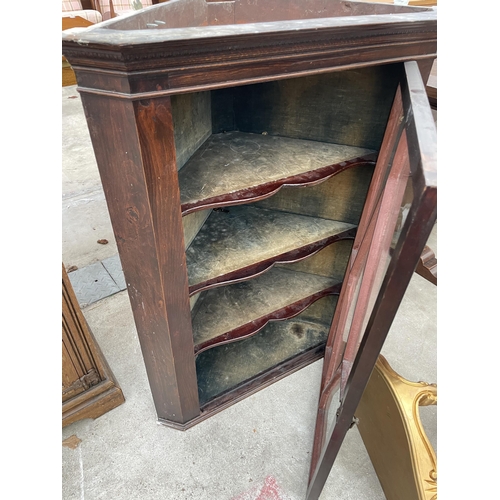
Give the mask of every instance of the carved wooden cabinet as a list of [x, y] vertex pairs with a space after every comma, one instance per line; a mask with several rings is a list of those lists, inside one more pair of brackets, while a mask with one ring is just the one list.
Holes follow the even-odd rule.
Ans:
[[[395, 141], [384, 142], [393, 104], [412, 74], [415, 92], [423, 88], [416, 62], [405, 66], [404, 61], [418, 61], [425, 78], [436, 55], [436, 11], [428, 9], [344, 1], [237, 0], [233, 1], [173, 0], [77, 33], [63, 35], [63, 53], [74, 68], [108, 205], [159, 422], [183, 430], [323, 356], [334, 317], [350, 307], [344, 299], [341, 312], [337, 305], [351, 257], [359, 248], [353, 244], [369, 193], [373, 192], [371, 210], [380, 208], [372, 180], [377, 163], [385, 162], [384, 184], [393, 165]], [[401, 228], [407, 214], [398, 207], [396, 224]], [[366, 240], [374, 237], [370, 228]]]
[[63, 427], [85, 418], [96, 418], [125, 402], [123, 394], [114, 377], [92, 333], [87, 324], [79, 305], [67, 273], [63, 265], [62, 270], [62, 423]]

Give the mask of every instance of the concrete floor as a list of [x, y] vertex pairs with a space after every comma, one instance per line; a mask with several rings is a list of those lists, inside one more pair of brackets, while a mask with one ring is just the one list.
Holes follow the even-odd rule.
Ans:
[[[83, 420], [62, 429], [62, 440], [74, 435], [81, 440], [77, 448], [62, 447], [62, 499], [67, 500], [157, 500], [301, 500], [305, 497], [322, 363], [317, 362], [184, 432], [158, 425], [126, 290], [122, 291], [83, 308], [83, 312], [126, 398], [124, 404], [95, 420]], [[79, 96], [75, 86], [62, 88], [63, 171], [62, 223], [63, 227], [62, 258], [65, 265], [82, 268], [116, 255], [117, 250]], [[437, 288], [419, 276], [414, 276], [382, 352], [396, 371], [409, 380], [435, 382], [437, 378], [436, 300]], [[348, 434], [320, 499], [357, 500], [376, 500], [385, 498], [358, 431], [355, 426]], [[431, 442], [437, 451], [437, 407], [425, 407], [421, 409], [422, 421]], [[436, 226], [429, 243], [436, 252]], [[106, 246], [96, 242], [107, 238]]]

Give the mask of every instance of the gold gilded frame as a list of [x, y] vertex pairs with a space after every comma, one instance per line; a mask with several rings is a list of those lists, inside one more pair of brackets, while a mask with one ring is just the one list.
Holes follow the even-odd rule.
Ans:
[[393, 370], [385, 358], [380, 355], [356, 412], [357, 426], [376, 472], [387, 500], [437, 500], [437, 461], [435, 452], [423, 428], [419, 413], [419, 406], [437, 405], [437, 385], [423, 382], [412, 382], [405, 379]]

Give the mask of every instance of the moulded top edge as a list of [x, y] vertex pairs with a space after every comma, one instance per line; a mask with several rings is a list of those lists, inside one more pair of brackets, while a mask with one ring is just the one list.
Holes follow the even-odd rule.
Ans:
[[94, 44], [114, 46], [137, 46], [147, 44], [155, 44], [166, 42], [198, 41], [242, 36], [283, 34], [297, 32], [318, 32], [338, 29], [343, 32], [347, 29], [355, 30], [384, 27], [397, 29], [398, 25], [434, 23], [437, 19], [437, 11], [433, 9], [427, 11], [410, 13], [364, 15], [301, 20], [263, 22], [243, 24], [232, 24], [217, 26], [197, 26], [181, 28], [127, 29], [112, 29], [113, 19], [88, 28], [81, 31], [68, 30], [62, 34], [63, 41], [71, 42], [81, 45], [89, 45]]

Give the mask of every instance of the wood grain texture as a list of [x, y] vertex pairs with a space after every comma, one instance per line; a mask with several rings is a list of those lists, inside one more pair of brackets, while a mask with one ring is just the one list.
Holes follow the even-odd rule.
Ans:
[[[124, 19], [111, 21], [104, 26], [92, 27], [82, 34], [63, 34], [63, 53], [77, 71], [81, 91], [107, 94], [114, 97], [136, 99], [218, 88], [330, 72], [335, 69], [344, 69], [426, 58], [436, 55], [437, 25], [437, 13], [431, 10], [411, 9], [404, 13], [378, 14], [382, 9], [397, 12], [397, 7], [379, 5], [366, 15], [261, 23], [236, 24], [225, 26], [201, 26], [204, 21], [192, 11], [181, 24], [192, 27], [171, 29], [172, 18], [170, 11], [174, 3], [188, 11], [193, 0], [181, 0], [165, 3]], [[165, 29], [141, 29], [154, 17], [163, 19]]]
[[318, 183], [348, 168], [364, 163], [374, 162], [375, 152], [367, 149], [259, 134], [246, 134], [239, 132], [228, 132], [211, 136], [179, 172], [179, 182], [181, 193], [182, 212], [185, 214], [200, 208], [238, 204], [270, 196], [284, 186], [291, 185], [305, 185]]
[[[182, 222], [177, 177], [171, 109], [169, 100], [137, 103], [113, 100], [105, 97], [86, 95], [82, 100], [109, 210], [150, 384], [158, 416], [180, 422], [186, 421], [199, 414], [194, 361], [187, 353], [192, 353], [193, 346], [191, 330]], [[178, 238], [169, 238], [168, 234], [179, 234]]]
[[355, 226], [347, 223], [255, 208], [251, 206], [239, 206], [213, 211], [208, 219], [186, 252], [188, 270], [190, 295], [207, 288], [238, 281], [260, 274], [278, 262], [293, 262], [309, 256], [337, 240], [354, 238]]
[[[79, 34], [63, 34], [63, 51], [76, 73], [115, 233], [159, 421], [183, 429], [322, 356], [324, 341], [311, 343], [280, 357], [271, 352], [270, 365], [233, 379], [229, 387], [220, 386], [200, 405], [195, 363], [190, 310], [203, 287], [217, 287], [260, 275], [279, 262], [297, 262], [327, 248], [338, 239], [352, 239], [373, 167], [353, 167], [316, 186], [285, 188], [271, 198], [277, 208], [269, 219], [281, 231], [264, 234], [266, 225], [260, 220], [255, 245], [245, 239], [250, 231], [247, 218], [239, 218], [232, 240], [224, 223], [210, 230], [210, 223], [241, 207], [217, 208], [204, 223], [204, 214], [182, 217], [178, 171], [198, 149], [210, 132], [235, 131], [333, 143], [378, 150], [400, 69], [389, 64], [410, 60], [427, 61], [436, 54], [437, 13], [430, 10], [335, 1], [309, 0], [297, 15], [298, 2], [275, 1], [250, 3], [243, 0], [232, 3], [197, 0], [175, 0], [89, 29]], [[316, 237], [296, 238], [296, 223], [280, 226], [279, 220], [304, 217], [309, 223], [305, 235], [317, 232]], [[303, 312], [326, 319], [321, 298]], [[269, 325], [253, 337], [200, 353], [198, 360], [210, 353], [256, 339]], [[353, 226], [340, 233], [321, 232], [329, 225], [340, 221]], [[321, 276], [329, 276], [324, 260], [307, 259], [312, 268], [319, 267]], [[241, 14], [245, 17], [243, 24], [224, 24]], [[207, 252], [217, 241], [225, 241], [226, 247]], [[190, 275], [201, 269], [204, 284]], [[267, 22], [249, 22], [262, 13]], [[271, 210], [263, 205], [254, 205], [252, 210]], [[258, 256], [262, 242], [270, 247]], [[319, 225], [312, 215], [323, 214]], [[417, 132], [417, 142], [426, 138]], [[224, 11], [225, 19], [216, 18]], [[288, 4], [286, 16], [281, 13]]]
[[125, 400], [123, 394], [82, 313], [64, 266], [62, 266], [62, 423], [63, 427], [82, 419], [89, 418], [94, 419], [122, 404]]

